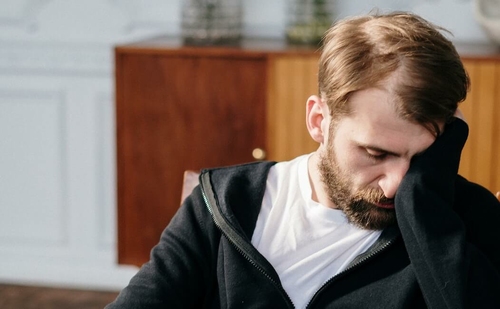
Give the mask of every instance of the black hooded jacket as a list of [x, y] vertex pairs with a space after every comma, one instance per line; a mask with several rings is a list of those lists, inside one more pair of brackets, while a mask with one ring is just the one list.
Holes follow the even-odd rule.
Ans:
[[[366, 252], [356, 258], [345, 271], [333, 277], [320, 288], [309, 302], [307, 308], [500, 308], [500, 204], [489, 191], [457, 175], [460, 153], [466, 139], [468, 129], [464, 122], [458, 120], [447, 126], [444, 134], [423, 154], [413, 159], [396, 195], [395, 205], [398, 224], [384, 230], [376, 243]], [[250, 243], [265, 190], [268, 171], [275, 162], [260, 162], [236, 166], [205, 170], [200, 176], [200, 184], [186, 200], [162, 234], [160, 241], [151, 252], [151, 260], [142, 267], [114, 302], [105, 308], [295, 308], [282, 287], [277, 273], [268, 261]]]

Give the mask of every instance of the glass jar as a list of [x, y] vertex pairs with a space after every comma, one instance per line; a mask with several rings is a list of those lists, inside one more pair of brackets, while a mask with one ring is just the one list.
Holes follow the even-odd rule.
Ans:
[[318, 45], [320, 42], [326, 30], [332, 25], [334, 18], [334, 0], [287, 0], [287, 4], [286, 37], [287, 41], [292, 44], [297, 44]]
[[183, 0], [181, 23], [181, 33], [185, 44], [194, 45], [229, 45], [238, 44], [242, 35], [242, 21], [243, 17], [242, 0]]

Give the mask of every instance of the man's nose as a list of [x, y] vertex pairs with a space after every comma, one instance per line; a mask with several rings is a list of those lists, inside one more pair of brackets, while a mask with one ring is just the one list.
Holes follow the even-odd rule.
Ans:
[[385, 168], [385, 172], [383, 176], [379, 180], [378, 184], [384, 193], [385, 197], [390, 199], [394, 198], [397, 190], [403, 178], [407, 172], [409, 168], [409, 160], [401, 159], [387, 164]]

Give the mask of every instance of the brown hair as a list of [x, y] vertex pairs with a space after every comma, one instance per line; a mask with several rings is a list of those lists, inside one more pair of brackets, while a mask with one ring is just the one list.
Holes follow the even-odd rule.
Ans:
[[353, 92], [377, 86], [398, 69], [399, 77], [394, 88], [394, 93], [398, 99], [397, 108], [399, 115], [403, 118], [423, 125], [436, 134], [440, 134], [437, 122], [451, 120], [459, 103], [465, 99], [470, 82], [459, 56], [453, 44], [440, 33], [445, 29], [434, 25], [414, 14], [401, 12], [386, 14], [375, 14], [342, 20], [333, 25], [326, 33], [323, 40], [322, 53], [320, 58], [318, 79], [320, 95], [327, 103], [334, 119], [349, 112], [347, 101]]

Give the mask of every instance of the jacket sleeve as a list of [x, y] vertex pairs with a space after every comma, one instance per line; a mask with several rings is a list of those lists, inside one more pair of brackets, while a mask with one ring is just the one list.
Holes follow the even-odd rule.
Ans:
[[409, 169], [398, 189], [395, 202], [397, 219], [410, 260], [428, 308], [500, 308], [500, 268], [498, 257], [500, 250], [500, 231], [498, 223], [500, 216], [500, 205], [492, 195], [485, 196], [486, 190], [481, 191], [483, 196], [475, 196], [470, 199], [474, 204], [469, 206], [471, 216], [483, 215], [478, 220], [495, 228], [488, 229], [493, 233], [474, 236], [484, 243], [488, 243], [489, 249], [486, 254], [470, 241], [468, 228], [457, 212], [453, 209], [455, 201], [455, 187], [461, 151], [468, 136], [468, 127], [462, 120], [457, 119], [446, 126], [443, 134], [421, 155], [413, 159]]
[[200, 308], [210, 287], [215, 270], [213, 266], [220, 234], [204, 204], [200, 189], [196, 187], [193, 192], [184, 202], [162, 234], [159, 242], [151, 251], [150, 261], [143, 265], [136, 275], [132, 278], [128, 286], [122, 290], [115, 301], [107, 306], [106, 309], [146, 308], [150, 309], [159, 308]]

